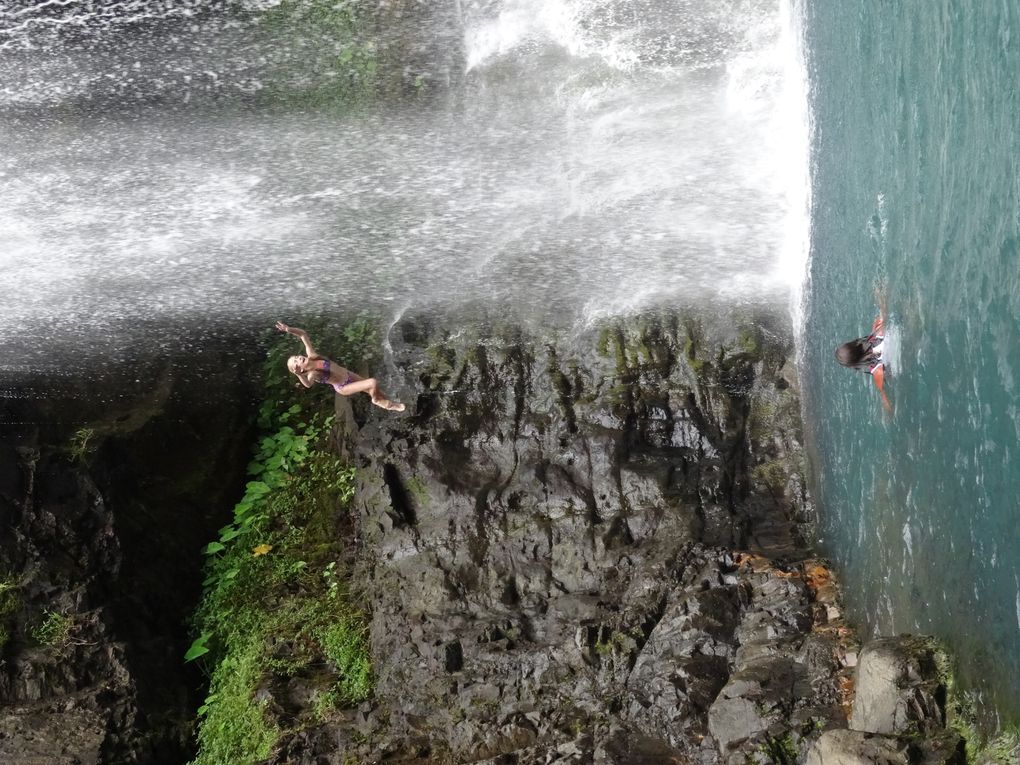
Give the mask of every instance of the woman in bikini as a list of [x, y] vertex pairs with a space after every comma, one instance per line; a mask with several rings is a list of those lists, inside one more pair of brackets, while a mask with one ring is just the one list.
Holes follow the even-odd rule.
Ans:
[[340, 395], [348, 396], [361, 392], [369, 394], [374, 405], [390, 411], [404, 411], [405, 405], [398, 402], [391, 401], [380, 391], [376, 378], [363, 378], [326, 358], [319, 355], [312, 346], [307, 331], [292, 327], [278, 321], [275, 326], [281, 331], [293, 335], [302, 341], [307, 355], [290, 356], [287, 361], [287, 369], [297, 377], [301, 385], [309, 389], [316, 382], [329, 385]]
[[869, 373], [880, 393], [883, 405], [887, 412], [892, 412], [892, 405], [884, 390], [885, 364], [883, 357], [883, 350], [885, 339], [886, 312], [884, 299], [880, 292], [876, 291], [880, 309], [879, 316], [875, 319], [869, 335], [842, 344], [835, 349], [835, 358], [843, 366]]

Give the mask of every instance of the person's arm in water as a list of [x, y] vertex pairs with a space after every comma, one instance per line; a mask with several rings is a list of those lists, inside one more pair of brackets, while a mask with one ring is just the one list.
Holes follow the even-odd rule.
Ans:
[[276, 324], [276, 328], [281, 331], [295, 336], [303, 342], [307, 357], [318, 357], [317, 353], [313, 347], [307, 332], [303, 329], [291, 327], [279, 321]]
[[880, 393], [883, 406], [886, 412], [891, 414], [893, 410], [890, 400], [884, 390], [884, 366], [878, 366], [871, 374], [876, 387]]
[[[879, 308], [879, 314], [874, 321], [871, 332], [874, 337], [876, 335], [884, 339], [886, 322], [888, 314], [884, 287], [881, 283], [875, 285], [875, 298]], [[872, 373], [873, 380], [880, 393], [883, 406], [887, 413], [892, 414], [892, 405], [884, 389], [885, 367], [880, 364]]]
[[879, 314], [874, 323], [872, 330], [873, 333], [884, 328], [888, 316], [886, 300], [882, 284], [876, 284], [875, 289], [875, 296], [876, 302], [879, 308]]

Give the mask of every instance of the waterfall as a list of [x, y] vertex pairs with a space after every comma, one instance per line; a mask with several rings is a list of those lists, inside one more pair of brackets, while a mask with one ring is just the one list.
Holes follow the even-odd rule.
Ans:
[[[268, 23], [276, 3], [138, 0], [81, 3], [25, 0], [0, 14], [0, 177], [0, 288], [5, 296], [0, 344], [22, 365], [46, 367], [58, 340], [80, 353], [102, 353], [140, 332], [150, 343], [162, 322], [259, 321], [317, 310], [388, 312], [406, 306], [445, 308], [480, 303], [531, 320], [576, 323], [656, 305], [783, 304], [799, 279], [806, 230], [807, 142], [805, 98], [790, 5], [774, 0], [463, 0], [417, 6], [393, 1], [388, 15], [353, 42], [333, 39], [333, 31]], [[330, 92], [343, 58], [375, 56], [373, 77], [389, 76], [399, 86], [345, 108], [289, 99], [291, 92]]]

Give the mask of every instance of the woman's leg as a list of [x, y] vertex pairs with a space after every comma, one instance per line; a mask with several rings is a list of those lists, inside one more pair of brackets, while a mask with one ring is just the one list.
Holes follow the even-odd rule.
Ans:
[[395, 411], [404, 411], [405, 407], [402, 403], [390, 401], [379, 388], [376, 378], [361, 378], [357, 375], [351, 374], [352, 381], [344, 385], [335, 388], [340, 395], [349, 396], [361, 392], [369, 394], [373, 404], [385, 409]]

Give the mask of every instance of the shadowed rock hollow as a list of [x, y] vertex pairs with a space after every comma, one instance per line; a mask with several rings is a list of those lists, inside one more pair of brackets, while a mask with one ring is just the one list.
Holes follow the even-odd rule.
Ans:
[[195, 666], [184, 666], [182, 656], [190, 641], [186, 620], [201, 592], [201, 547], [217, 529], [243, 483], [252, 430], [252, 365], [257, 362], [257, 348], [239, 357], [242, 363], [224, 366], [218, 353], [235, 346], [230, 336], [205, 357], [137, 360], [135, 364], [52, 384], [46, 379], [25, 381], [26, 396], [4, 400], [0, 406], [3, 421], [21, 423], [4, 428], [0, 445], [0, 513], [5, 525], [0, 552], [0, 762], [37, 765], [143, 762], [176, 765], [193, 757], [193, 712], [201, 700], [203, 679]]

